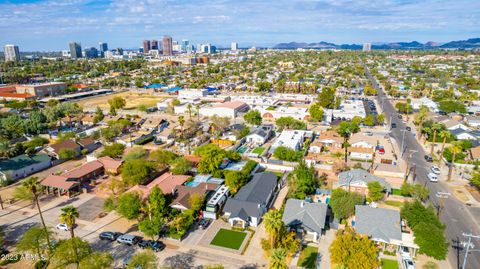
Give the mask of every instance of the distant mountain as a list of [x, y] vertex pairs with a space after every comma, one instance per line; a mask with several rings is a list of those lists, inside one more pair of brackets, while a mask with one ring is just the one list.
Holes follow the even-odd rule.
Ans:
[[[480, 49], [480, 38], [475, 38], [471, 39], [458, 41], [453, 41], [443, 44], [431, 41], [423, 44], [417, 41], [407, 42], [383, 43], [376, 43], [372, 44], [372, 49], [389, 50], [393, 49], [396, 50], [406, 50], [437, 49], [471, 49], [475, 48]], [[362, 45], [358, 44], [342, 44], [340, 45], [323, 41], [316, 43], [297, 42], [281, 43], [277, 44], [272, 48], [279, 49], [350, 49], [355, 50], [362, 49]]]

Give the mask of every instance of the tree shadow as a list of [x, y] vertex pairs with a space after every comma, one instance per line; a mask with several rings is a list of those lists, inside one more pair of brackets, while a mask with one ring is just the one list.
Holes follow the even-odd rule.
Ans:
[[172, 268], [176, 268], [187, 269], [193, 268], [193, 262], [194, 258], [193, 255], [185, 253], [181, 253], [170, 257], [168, 257], [164, 260], [163, 265], [164, 266]]

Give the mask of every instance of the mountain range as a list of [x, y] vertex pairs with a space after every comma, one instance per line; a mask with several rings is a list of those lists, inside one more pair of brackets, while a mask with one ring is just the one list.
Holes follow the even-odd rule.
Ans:
[[[408, 42], [382, 43], [372, 43], [371, 49], [376, 50], [380, 49], [383, 50], [388, 50], [392, 49], [403, 50], [416, 49], [420, 50], [427, 49], [480, 49], [480, 38], [474, 38], [466, 40], [452, 41], [443, 44], [431, 41], [425, 43], [421, 43], [416, 41]], [[323, 41], [316, 43], [295, 42], [285, 43], [279, 43], [272, 48], [279, 49], [296, 49], [300, 48], [307, 49], [350, 49], [355, 50], [362, 49], [362, 45], [358, 44], [336, 44]]]

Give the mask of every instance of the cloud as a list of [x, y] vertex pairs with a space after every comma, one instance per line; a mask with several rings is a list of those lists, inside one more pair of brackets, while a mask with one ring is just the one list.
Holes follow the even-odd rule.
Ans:
[[160, 38], [164, 34], [172, 35], [176, 40], [185, 38], [199, 42], [208, 42], [225, 45], [234, 40], [245, 44], [266, 45], [292, 40], [311, 42], [325, 40], [333, 42], [349, 42], [414, 40], [425, 41], [430, 40], [443, 41], [480, 36], [480, 1], [460, 0], [455, 1], [443, 0], [268, 0], [261, 1], [253, 0], [118, 0], [105, 1], [87, 0], [0, 1], [0, 44], [15, 43], [25, 50], [42, 49], [66, 49], [69, 40], [77, 40], [90, 45], [97, 44], [99, 40], [113, 42], [115, 46], [138, 47], [143, 39]]

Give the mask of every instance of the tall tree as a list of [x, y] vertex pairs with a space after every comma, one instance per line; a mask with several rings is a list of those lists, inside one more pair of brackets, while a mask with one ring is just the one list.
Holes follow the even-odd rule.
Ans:
[[251, 110], [244, 114], [244, 119], [248, 124], [255, 125], [260, 125], [262, 122], [262, 118], [260, 112], [257, 110]]
[[310, 116], [311, 120], [318, 122], [323, 120], [324, 111], [321, 106], [320, 103], [315, 103], [311, 105], [308, 111], [309, 111]]
[[28, 199], [33, 200], [37, 208], [40, 218], [43, 227], [45, 231], [46, 240], [50, 251], [52, 251], [52, 245], [50, 239], [49, 232], [48, 234], [48, 229], [45, 223], [42, 212], [39, 202], [39, 197], [42, 191], [42, 187], [39, 182], [37, 177], [32, 177], [23, 181], [21, 185], [15, 189], [14, 196], [20, 199]]
[[433, 138], [431, 146], [431, 151], [430, 153], [433, 157], [434, 152], [434, 148], [436, 144], [437, 132], [442, 130], [442, 125], [437, 123], [433, 123], [431, 127], [431, 129], [433, 132]]
[[350, 269], [374, 269], [379, 268], [380, 264], [377, 258], [378, 249], [373, 241], [372, 241], [366, 236], [362, 236], [355, 233], [352, 229], [347, 227], [345, 230], [339, 230], [336, 237], [329, 248], [332, 263], [343, 266]]
[[273, 249], [270, 257], [269, 264], [269, 268], [272, 269], [288, 269], [288, 266], [286, 262], [286, 256], [287, 254], [285, 250], [280, 248], [278, 249]]
[[[61, 209], [60, 220], [61, 222], [66, 224], [70, 233], [72, 239], [74, 239], [75, 238], [74, 231], [76, 219], [79, 215], [78, 211], [75, 207], [70, 205], [65, 207]], [[71, 241], [73, 248], [73, 252], [75, 256], [77, 267], [78, 268], [80, 260], [78, 256], [78, 251], [75, 242], [77, 241], [73, 240]]]
[[418, 128], [417, 132], [417, 136], [419, 139], [422, 133], [423, 125], [428, 116], [429, 110], [427, 106], [421, 105], [423, 106], [420, 106], [419, 110], [414, 116], [414, 122], [417, 124]]
[[144, 269], [154, 269], [158, 268], [158, 264], [157, 257], [151, 250], [146, 250], [134, 255], [129, 262], [127, 269], [141, 268]]
[[449, 165], [448, 178], [447, 180], [449, 181], [451, 180], [452, 172], [453, 170], [456, 157], [456, 155], [462, 152], [462, 148], [457, 144], [455, 142], [449, 149], [452, 155], [452, 157], [451, 161]]
[[25, 251], [30, 253], [35, 254], [39, 257], [45, 256], [45, 250], [48, 251], [49, 247], [47, 239], [52, 237], [52, 233], [50, 230], [46, 230], [42, 227], [38, 226], [33, 226], [33, 227], [24, 232], [22, 236], [16, 245], [17, 250]]
[[359, 125], [353, 122], [341, 121], [336, 130], [337, 133], [344, 138], [344, 142], [343, 142], [342, 146], [345, 150], [344, 157], [345, 164], [347, 163], [348, 155], [348, 147], [350, 146], [349, 141], [352, 135], [360, 131], [360, 129]]
[[262, 218], [265, 226], [265, 228], [270, 237], [270, 246], [274, 247], [275, 237], [278, 236], [280, 231], [283, 227], [282, 215], [279, 211], [275, 209], [271, 209], [266, 213], [265, 214]]
[[[439, 136], [443, 139], [442, 144], [441, 150], [440, 153], [440, 158], [442, 157], [444, 152], [446, 141], [452, 137], [452, 134], [447, 130], [442, 130], [439, 134]], [[442, 161], [441, 163], [443, 163]]]

